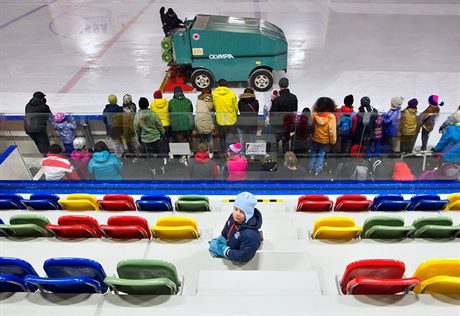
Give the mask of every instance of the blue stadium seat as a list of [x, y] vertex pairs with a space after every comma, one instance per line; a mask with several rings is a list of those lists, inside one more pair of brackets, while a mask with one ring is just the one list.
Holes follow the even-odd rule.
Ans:
[[38, 289], [32, 285], [28, 287], [24, 279], [27, 275], [32, 276], [38, 276], [36, 272], [31, 265], [27, 262], [21, 259], [9, 257], [0, 257], [0, 292], [24, 292], [29, 291], [34, 292]]
[[51, 194], [32, 194], [29, 199], [25, 199], [21, 200], [21, 202], [30, 208], [34, 210], [60, 210], [63, 208], [59, 205], [58, 200], [60, 199], [59, 196]]
[[173, 211], [173, 208], [171, 199], [169, 196], [159, 195], [145, 195], [141, 197], [141, 199], [136, 201], [137, 209], [140, 211], [153, 211], [158, 212]]
[[401, 195], [391, 194], [386, 194], [382, 195], [379, 195], [375, 197], [371, 206], [371, 211], [388, 211], [392, 212], [401, 211], [405, 210], [410, 203], [410, 201], [405, 200]]
[[22, 209], [26, 209], [25, 205], [21, 203], [21, 200], [23, 200], [22, 196], [15, 194], [0, 194], [0, 210], [5, 210]]
[[449, 200], [441, 200], [439, 195], [433, 194], [419, 194], [421, 195], [416, 195], [411, 198], [410, 203], [406, 209], [406, 210], [411, 211], [438, 211], [443, 209], [449, 202]]
[[109, 289], [103, 281], [106, 276], [106, 273], [100, 264], [94, 260], [82, 258], [52, 258], [45, 261], [43, 268], [48, 277], [44, 278], [31, 276], [25, 278], [26, 283], [36, 286], [42, 290], [58, 293], [105, 293]]

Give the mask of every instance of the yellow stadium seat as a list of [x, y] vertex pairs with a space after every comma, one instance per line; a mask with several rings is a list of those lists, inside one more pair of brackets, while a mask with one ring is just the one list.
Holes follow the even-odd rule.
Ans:
[[451, 294], [460, 295], [460, 277], [444, 276], [436, 276], [422, 282], [419, 287], [414, 288], [419, 291], [415, 293], [424, 294]]
[[90, 194], [69, 194], [66, 199], [62, 199], [58, 200], [58, 202], [64, 210], [81, 211], [95, 210], [99, 210], [99, 208], [96, 197]]
[[460, 193], [453, 193], [455, 194], [450, 194], [447, 198], [450, 202], [446, 205], [445, 210], [451, 210], [460, 211]]
[[[422, 286], [423, 282], [433, 279], [432, 288], [426, 291], [432, 291], [432, 289], [440, 289], [442, 288], [442, 282], [435, 279], [435, 278], [440, 277], [449, 277], [460, 278], [460, 258], [455, 258], [453, 259], [434, 259], [428, 260], [419, 265], [417, 269], [414, 274], [414, 277], [418, 277], [422, 282], [422, 284], [415, 287], [414, 290], [415, 293], [422, 293]], [[456, 287], [452, 284], [450, 284], [445, 287], [450, 289]], [[425, 284], [429, 284], [432, 282], [428, 282]], [[450, 281], [445, 283], [451, 283]]]
[[192, 218], [177, 216], [168, 216], [157, 219], [156, 225], [151, 227], [152, 234], [155, 238], [164, 239], [195, 239], [199, 238], [198, 227], [196, 220]]
[[321, 218], [315, 221], [312, 234], [312, 239], [335, 239], [346, 240], [353, 239], [358, 237], [362, 231], [362, 226], [356, 226], [353, 218], [337, 216], [338, 217], [329, 217]]

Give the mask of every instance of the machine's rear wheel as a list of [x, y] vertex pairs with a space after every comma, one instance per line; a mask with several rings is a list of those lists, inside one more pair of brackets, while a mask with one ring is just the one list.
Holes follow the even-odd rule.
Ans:
[[272, 88], [274, 80], [273, 75], [270, 70], [264, 69], [258, 69], [251, 74], [249, 78], [249, 85], [256, 91], [260, 92], [264, 92], [269, 90]]
[[194, 71], [193, 72], [191, 76], [191, 82], [194, 87], [199, 91], [203, 90], [204, 89], [211, 89], [214, 84], [214, 79], [213, 74], [209, 71], [205, 69], [198, 69]]

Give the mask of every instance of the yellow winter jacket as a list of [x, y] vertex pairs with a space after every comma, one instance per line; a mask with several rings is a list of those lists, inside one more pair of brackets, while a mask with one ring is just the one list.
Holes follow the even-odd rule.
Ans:
[[400, 126], [401, 134], [404, 135], [413, 136], [411, 135], [416, 135], [418, 131], [417, 114], [417, 109], [415, 108], [407, 108], [401, 112]]
[[313, 121], [314, 131], [313, 135], [312, 140], [318, 142], [318, 143], [334, 145], [336, 142], [337, 135], [336, 130], [336, 118], [334, 114], [327, 112], [325, 113], [313, 113], [312, 117]]
[[164, 99], [166, 98], [163, 98], [159, 99], [154, 99], [154, 100], [150, 105], [150, 109], [158, 115], [160, 119], [163, 126], [164, 127], [170, 126], [169, 104], [168, 100]]
[[216, 88], [213, 94], [213, 99], [216, 115], [216, 120], [218, 125], [233, 125], [236, 123], [237, 119], [238, 106], [236, 94], [231, 90], [227, 87], [223, 86]]

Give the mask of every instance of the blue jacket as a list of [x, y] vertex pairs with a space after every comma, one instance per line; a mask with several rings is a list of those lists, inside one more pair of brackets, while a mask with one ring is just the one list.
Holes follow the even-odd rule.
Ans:
[[122, 170], [122, 164], [120, 160], [116, 156], [111, 154], [106, 150], [94, 153], [91, 160], [89, 161], [88, 168], [89, 173], [94, 176], [95, 180], [122, 180], [120, 173]]
[[456, 163], [460, 163], [460, 122], [457, 123], [448, 127], [445, 131], [437, 145], [435, 146], [434, 151], [441, 153], [442, 158], [450, 162]]
[[[105, 125], [106, 129], [107, 135], [112, 137], [113, 136], [117, 137], [121, 133], [123, 128], [122, 115], [118, 115], [115, 113], [123, 113], [123, 108], [117, 104], [107, 104], [104, 109], [103, 112], [103, 121]], [[113, 130], [115, 127], [116, 131]]]
[[238, 224], [234, 221], [232, 213], [229, 217], [222, 231], [221, 235], [226, 239], [229, 250], [227, 250], [226, 255], [230, 260], [246, 262], [252, 259], [260, 245], [261, 242], [261, 238], [258, 231], [261, 227], [262, 223], [262, 216], [259, 210], [255, 208], [253, 217], [251, 217], [247, 223]]
[[393, 137], [397, 135], [399, 131], [400, 127], [401, 110], [399, 107], [394, 109], [393, 108], [388, 111], [384, 116], [383, 121], [383, 134], [389, 136]]
[[51, 124], [54, 129], [58, 132], [62, 142], [65, 144], [72, 144], [74, 139], [75, 139], [75, 130], [77, 126], [75, 119], [71, 116], [67, 116], [65, 120], [63, 122], [57, 123], [56, 121], [52, 120]]

